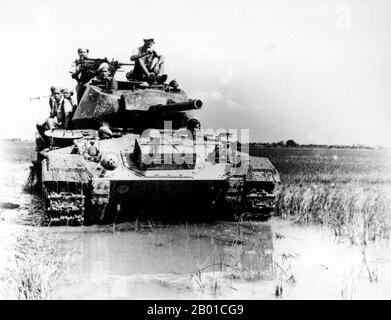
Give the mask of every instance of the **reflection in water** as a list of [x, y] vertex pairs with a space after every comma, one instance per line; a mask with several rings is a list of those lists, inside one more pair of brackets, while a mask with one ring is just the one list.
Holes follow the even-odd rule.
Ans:
[[[73, 279], [58, 293], [60, 297], [66, 295], [82, 298], [96, 297], [136, 298], [145, 297], [146, 292], [150, 289], [153, 298], [160, 294], [162, 298], [171, 293], [178, 298], [178, 292], [189, 298], [194, 298], [198, 291], [197, 286], [201, 289], [208, 286], [203, 281], [212, 275], [217, 278], [230, 272], [237, 277], [251, 272], [257, 273], [264, 278], [271, 278], [271, 233], [269, 224], [258, 224], [251, 227], [247, 224], [239, 225], [231, 223], [205, 224], [179, 225], [160, 227], [155, 227], [151, 230], [137, 231], [124, 231], [125, 223], [119, 227], [123, 230], [112, 232], [108, 226], [106, 230], [96, 231], [96, 227], [73, 228], [73, 236], [71, 240], [69, 230], [56, 229], [64, 234], [64, 247], [71, 246], [76, 247], [77, 251], [73, 256], [69, 271]], [[103, 290], [96, 290], [96, 286], [100, 286]]]

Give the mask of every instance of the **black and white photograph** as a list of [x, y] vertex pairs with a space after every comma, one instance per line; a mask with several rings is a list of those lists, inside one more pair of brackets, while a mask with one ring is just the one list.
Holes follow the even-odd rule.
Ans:
[[[272, 300], [391, 300], [391, 107], [391, 2], [384, 0], [188, 0], [110, 0], [0, 0], [1, 79], [0, 158], [0, 300], [108, 300], [149, 301], [141, 311], [145, 315], [178, 317], [244, 315], [247, 307], [239, 301]], [[174, 305], [182, 301], [193, 301], [191, 309]]]

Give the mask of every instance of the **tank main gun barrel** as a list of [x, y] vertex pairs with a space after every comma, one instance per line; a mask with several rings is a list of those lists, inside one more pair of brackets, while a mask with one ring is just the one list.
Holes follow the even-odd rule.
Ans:
[[190, 100], [186, 102], [174, 103], [165, 104], [165, 105], [161, 104], [152, 106], [149, 109], [149, 111], [162, 113], [175, 112], [179, 112], [192, 110], [196, 110], [201, 108], [203, 104], [201, 100]]

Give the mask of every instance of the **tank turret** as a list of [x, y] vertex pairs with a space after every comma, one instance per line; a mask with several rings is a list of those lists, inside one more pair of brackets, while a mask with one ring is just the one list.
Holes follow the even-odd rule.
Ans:
[[187, 121], [193, 117], [191, 111], [198, 110], [202, 107], [202, 100], [190, 100], [184, 91], [172, 88], [167, 85], [160, 85], [145, 87], [138, 83], [115, 81], [109, 89], [94, 85], [88, 85], [72, 119], [73, 127], [77, 129], [96, 128], [103, 122], [109, 123], [110, 127], [116, 127], [130, 129], [137, 131], [144, 130], [148, 128], [162, 128], [164, 121], [171, 121], [173, 130], [186, 127]]

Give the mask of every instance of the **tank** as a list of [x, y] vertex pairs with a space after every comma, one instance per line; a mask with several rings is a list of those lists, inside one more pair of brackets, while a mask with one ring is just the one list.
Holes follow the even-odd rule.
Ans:
[[38, 153], [34, 166], [38, 179], [39, 191], [44, 200], [46, 213], [51, 223], [84, 224], [108, 223], [129, 220], [176, 220], [198, 218], [212, 220], [224, 219], [231, 220], [253, 219], [267, 220], [273, 212], [276, 187], [280, 184], [279, 174], [268, 158], [250, 157], [231, 133], [216, 134], [204, 131], [194, 115], [203, 107], [202, 101], [190, 98], [176, 85], [158, 85], [129, 80], [118, 80], [114, 77], [102, 82], [88, 85], [72, 118], [71, 128], [49, 130], [44, 133], [51, 143]]

